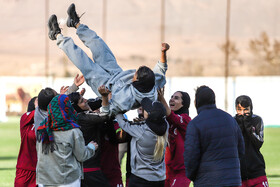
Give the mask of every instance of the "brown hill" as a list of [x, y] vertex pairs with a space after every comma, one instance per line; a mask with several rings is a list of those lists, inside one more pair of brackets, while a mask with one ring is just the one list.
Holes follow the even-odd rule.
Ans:
[[[46, 57], [48, 57], [49, 73], [55, 76], [74, 75], [78, 70], [67, 59], [55, 43], [47, 38], [46, 27], [47, 19], [51, 14], [57, 14], [60, 21], [63, 33], [70, 36], [90, 55], [89, 50], [84, 47], [75, 34], [75, 30], [67, 28], [63, 23], [67, 16], [66, 11], [71, 2], [67, 0], [52, 1], [20, 0], [0, 0], [1, 6], [0, 15], [1, 19], [0, 40], [0, 75], [45, 75]], [[171, 1], [167, 0], [165, 6], [165, 41], [170, 44], [171, 48], [168, 54], [169, 64], [168, 76], [224, 76], [224, 54], [220, 47], [224, 42], [226, 6], [226, 0], [213, 0], [209, 1], [199, 0], [181, 0]], [[104, 38], [117, 58], [120, 65], [124, 69], [136, 68], [141, 65], [146, 65], [152, 67], [159, 58], [160, 52], [160, 26], [161, 0], [148, 1], [130, 0], [107, 0], [106, 32], [103, 28], [103, 1], [91, 0], [77, 1], [73, 1], [76, 5], [78, 13], [87, 12], [81, 19], [81, 23], [86, 23]], [[230, 35], [237, 51], [236, 56], [231, 56], [230, 65], [230, 75], [275, 75], [280, 73], [279, 65], [272, 65], [250, 52], [249, 47], [250, 40], [259, 37], [261, 32], [265, 31], [271, 40], [279, 38], [278, 9], [278, 0], [269, 1], [261, 0], [257, 3], [252, 0], [247, 1], [236, 0], [231, 3]], [[47, 18], [45, 14], [46, 10], [46, 2], [48, 2], [49, 9]], [[46, 55], [46, 45], [50, 54]]]

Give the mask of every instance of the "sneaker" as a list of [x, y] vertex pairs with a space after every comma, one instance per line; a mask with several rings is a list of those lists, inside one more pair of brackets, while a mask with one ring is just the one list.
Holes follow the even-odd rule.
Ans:
[[69, 7], [67, 11], [68, 17], [67, 21], [67, 25], [68, 27], [72, 27], [76, 28], [74, 27], [79, 23], [80, 19], [80, 18], [77, 14], [75, 9], [75, 5], [73, 2]]
[[57, 17], [56, 15], [52, 15], [49, 19], [48, 21], [48, 25], [49, 31], [48, 35], [51, 40], [56, 40], [56, 35], [61, 33], [61, 29], [60, 29], [57, 21]]

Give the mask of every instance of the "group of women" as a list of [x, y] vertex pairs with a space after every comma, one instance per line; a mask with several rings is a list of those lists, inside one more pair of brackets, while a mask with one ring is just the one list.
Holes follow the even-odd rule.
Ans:
[[[55, 15], [51, 16], [48, 23], [49, 33], [49, 38], [57, 41], [58, 47], [62, 49], [72, 62], [83, 74], [87, 83], [98, 96], [102, 97], [102, 100], [89, 101], [83, 98], [82, 94], [75, 92], [68, 95], [57, 93], [51, 89], [52, 96], [43, 101], [42, 97], [38, 98], [39, 103], [47, 103], [47, 116], [40, 124], [35, 135], [35, 131], [31, 132], [32, 140], [37, 139], [37, 144], [33, 141], [32, 162], [36, 164], [36, 173], [34, 164], [32, 168], [18, 166], [15, 186], [47, 186], [67, 187], [90, 186], [103, 186], [122, 187], [121, 173], [117, 155], [117, 144], [125, 139], [123, 135], [127, 133], [126, 137], [130, 142], [130, 166], [131, 174], [126, 185], [133, 187], [177, 187], [189, 186], [190, 181], [186, 176], [183, 156], [185, 137], [187, 126], [191, 119], [189, 115], [190, 98], [187, 92], [178, 91], [173, 94], [168, 105], [164, 97], [165, 74], [167, 70], [166, 52], [169, 48], [168, 44], [162, 43], [161, 58], [153, 70], [145, 66], [141, 66], [136, 70], [122, 70], [110, 49], [98, 35], [86, 25], [80, 24], [80, 18], [76, 12], [75, 5], [71, 4], [67, 11], [68, 16], [67, 26], [77, 29], [77, 35], [81, 40], [92, 52], [92, 61], [84, 51], [75, 44], [72, 38], [63, 36]], [[143, 119], [132, 122], [124, 118], [123, 114], [127, 111], [140, 107], [144, 108]], [[32, 127], [36, 113], [29, 110], [22, 118], [23, 125]], [[20, 153], [24, 152], [30, 144], [23, 140]], [[18, 160], [22, 162], [24, 154], [20, 154]], [[97, 111], [101, 106], [101, 112]], [[33, 149], [36, 144], [36, 150]]]
[[[36, 112], [40, 111], [45, 114], [41, 119], [39, 128], [35, 129], [37, 142], [36, 147], [37, 154], [32, 152], [38, 157], [32, 161], [37, 162], [36, 171], [31, 171], [32, 178], [17, 172], [15, 186], [22, 186], [24, 180], [31, 180], [34, 187], [34, 179], [36, 174], [36, 183], [40, 186], [58, 186], [62, 187], [75, 186], [111, 186], [118, 187], [122, 186], [120, 167], [115, 156], [117, 143], [124, 141], [122, 135], [126, 133], [130, 140], [130, 164], [131, 174], [127, 183], [128, 186], [188, 186], [190, 182], [185, 176], [183, 157], [184, 141], [187, 125], [190, 120], [188, 113], [190, 98], [186, 92], [177, 91], [170, 99], [170, 108], [164, 98], [162, 89], [166, 81], [165, 74], [167, 67], [166, 52], [169, 48], [168, 44], [162, 43], [161, 58], [153, 70], [145, 66], [139, 67], [137, 71], [133, 70], [123, 71], [117, 63], [113, 53], [101, 38], [92, 30], [80, 23], [80, 18], [76, 12], [75, 5], [71, 4], [67, 11], [68, 16], [67, 26], [77, 29], [77, 34], [84, 44], [91, 50], [94, 62], [75, 44], [71, 38], [62, 36], [55, 14], [51, 16], [48, 23], [50, 40], [57, 40], [57, 44], [69, 58], [81, 71], [87, 83], [98, 96], [102, 97], [102, 105], [100, 100], [90, 102], [83, 98], [82, 94], [76, 92], [68, 94], [59, 94], [50, 88], [50, 94], [46, 91], [39, 93], [38, 101], [47, 105], [39, 110], [35, 110], [35, 119]], [[141, 106], [144, 111], [144, 118], [137, 122], [131, 122], [123, 117], [123, 113], [131, 109], [135, 109]], [[113, 144], [111, 152], [106, 148]], [[29, 120], [27, 124], [32, 125], [33, 121]], [[101, 106], [101, 114], [97, 109]], [[25, 171], [29, 169], [18, 167]]]
[[[117, 177], [109, 179], [104, 174], [100, 165], [102, 158], [101, 150], [105, 143], [101, 141], [106, 136], [116, 142], [116, 128], [111, 129], [111, 133], [104, 133], [104, 128], [116, 123], [106, 115], [100, 114], [97, 110], [101, 105], [101, 100], [97, 100], [89, 102], [79, 92], [75, 92], [68, 95], [61, 94], [54, 97], [48, 105], [48, 117], [42, 122], [37, 131], [37, 153], [38, 157], [35, 183], [35, 178], [20, 178], [16, 177], [15, 186], [36, 186], [36, 183], [41, 186], [122, 186], [122, 181], [119, 181], [120, 175], [117, 170]], [[158, 101], [152, 101], [146, 97], [141, 103], [144, 113], [144, 120], [133, 123], [125, 119], [122, 114], [116, 115], [118, 125], [127, 133], [131, 136], [131, 159], [131, 175], [127, 186], [188, 186], [190, 182], [185, 176], [183, 156], [180, 152], [183, 150], [185, 133], [187, 125], [190, 120], [188, 113], [188, 109], [190, 104], [190, 96], [185, 92], [178, 91], [173, 94], [169, 102], [170, 108], [163, 96], [163, 91], [158, 89]], [[108, 100], [108, 92], [104, 87], [99, 89], [103, 100], [103, 106], [105, 107]], [[34, 115], [35, 105], [32, 109], [28, 108], [28, 114]], [[29, 105], [34, 105], [37, 101], [37, 97], [31, 100]], [[33, 125], [32, 120], [29, 120], [30, 131]], [[27, 114], [23, 114], [23, 121]], [[108, 154], [103, 157], [109, 157], [112, 156]], [[19, 160], [23, 157], [19, 154]]]
[[[189, 114], [190, 98], [187, 92], [176, 91], [172, 96], [168, 104], [164, 97], [165, 74], [167, 70], [167, 64], [166, 53], [169, 48], [169, 44], [163, 43], [161, 50], [161, 58], [153, 70], [143, 65], [136, 70], [123, 70], [118, 64], [112, 52], [102, 39], [86, 25], [80, 24], [80, 18], [76, 12], [75, 5], [71, 4], [67, 11], [68, 16], [67, 26], [77, 29], [77, 35], [85, 45], [92, 53], [92, 61], [82, 49], [75, 44], [72, 38], [62, 36], [56, 15], [52, 15], [48, 20], [49, 36], [50, 40], [57, 40], [57, 44], [74, 64], [83, 74], [84, 78], [95, 94], [103, 98], [99, 100], [87, 100], [83, 98], [84, 91], [64, 94], [67, 89], [60, 94], [50, 88], [41, 90], [37, 98], [33, 98], [29, 103], [28, 112], [21, 117], [21, 144], [16, 173], [15, 186], [77, 187], [82, 186], [102, 186], [123, 187], [118, 156], [118, 143], [125, 141], [130, 141], [129, 162], [127, 170], [131, 171], [126, 185], [132, 187], [177, 187], [189, 186], [190, 180], [186, 177], [184, 161], [184, 145], [187, 126], [191, 120]], [[255, 160], [248, 165], [244, 159], [241, 163], [243, 185], [251, 186], [252, 183], [268, 185], [265, 174], [265, 166], [263, 158], [259, 150], [263, 142], [263, 126], [261, 118], [252, 115], [252, 104], [244, 98], [236, 105], [238, 114], [236, 118], [245, 138], [245, 145], [252, 145], [246, 156]], [[142, 106], [143, 112], [143, 119], [132, 122], [124, 118], [124, 113]], [[249, 176], [255, 179], [247, 181]], [[260, 168], [255, 169], [256, 162]]]

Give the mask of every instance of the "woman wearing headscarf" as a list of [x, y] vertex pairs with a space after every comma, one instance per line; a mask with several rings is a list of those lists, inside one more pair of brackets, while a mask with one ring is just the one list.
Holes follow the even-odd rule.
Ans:
[[164, 97], [164, 89], [158, 91], [158, 97], [159, 101], [163, 104], [166, 110], [166, 114], [167, 118], [166, 118], [170, 126], [169, 131], [168, 141], [169, 143], [166, 149], [165, 157], [166, 167], [166, 176], [165, 187], [184, 187], [189, 186], [190, 181], [185, 175], [185, 170], [183, 154], [184, 152], [184, 145], [186, 130], [187, 126], [191, 119], [189, 115], [190, 98], [187, 92], [180, 91], [176, 91], [171, 97], [169, 101], [169, 107]]
[[110, 187], [109, 183], [104, 174], [101, 170], [101, 154], [102, 146], [101, 142], [102, 138], [102, 129], [110, 125], [106, 123], [110, 121], [109, 120], [108, 115], [103, 115], [95, 111], [101, 107], [102, 100], [98, 98], [94, 100], [92, 99], [88, 100], [84, 98], [79, 92], [74, 92], [68, 95], [70, 99], [72, 105], [78, 114], [77, 120], [79, 125], [81, 126], [81, 130], [86, 143], [89, 143], [90, 141], [94, 141], [98, 143], [99, 147], [94, 156], [89, 159], [83, 163], [84, 178], [81, 182], [81, 187]]
[[261, 186], [269, 186], [266, 175], [265, 168], [265, 161], [262, 154], [260, 150], [264, 142], [264, 126], [263, 121], [261, 117], [253, 113], [253, 105], [252, 101], [250, 97], [246, 95], [242, 95], [237, 97], [235, 101], [236, 112], [235, 119], [241, 129], [245, 145], [245, 155], [240, 158], [240, 167], [241, 171], [242, 187]]
[[37, 130], [37, 139], [39, 143], [37, 145], [37, 151], [38, 159], [36, 171], [36, 183], [41, 185], [63, 187], [80, 187], [81, 179], [83, 176], [82, 165], [81, 163], [93, 156], [98, 146], [95, 142], [91, 142], [86, 146], [80, 127], [77, 123], [77, 114], [70, 102], [68, 96], [62, 94], [54, 97], [48, 106], [48, 116], [40, 125]]
[[147, 98], [145, 98], [141, 101], [141, 105], [144, 111], [144, 121], [140, 122], [133, 123], [125, 119], [122, 114], [118, 114], [116, 117], [120, 127], [129, 134], [130, 134], [132, 138], [130, 144], [131, 149], [130, 154], [131, 174], [129, 180], [129, 187], [164, 187], [165, 179], [165, 164], [164, 159], [165, 149], [167, 144], [168, 128], [168, 124], [165, 118], [165, 114], [166, 112], [164, 107], [161, 103], [157, 101], [153, 101]]

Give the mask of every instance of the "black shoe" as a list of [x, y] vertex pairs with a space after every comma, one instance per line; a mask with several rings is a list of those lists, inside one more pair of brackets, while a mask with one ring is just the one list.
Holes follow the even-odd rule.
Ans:
[[60, 29], [58, 24], [56, 15], [53, 15], [49, 18], [48, 23], [49, 32], [48, 34], [50, 39], [52, 40], [56, 40], [56, 35], [61, 33], [61, 29]]
[[69, 7], [67, 11], [68, 17], [67, 21], [67, 25], [68, 27], [72, 27], [76, 28], [74, 27], [79, 23], [80, 19], [80, 18], [77, 14], [75, 9], [75, 5], [73, 2]]

